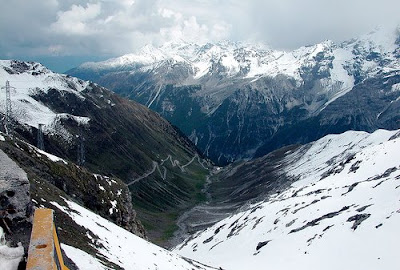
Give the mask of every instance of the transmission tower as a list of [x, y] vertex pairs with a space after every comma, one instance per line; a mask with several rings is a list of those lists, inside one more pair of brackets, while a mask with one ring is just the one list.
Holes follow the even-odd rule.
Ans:
[[39, 124], [38, 127], [37, 145], [37, 146], [40, 150], [44, 150], [44, 145], [43, 132], [43, 128], [44, 124]]
[[11, 88], [15, 89], [15, 87], [11, 87], [9, 82], [7, 79], [6, 83], [6, 86], [1, 88], [6, 90], [6, 104], [5, 123], [5, 128], [6, 134], [12, 136], [13, 130], [11, 118], [12, 118], [11, 99], [10, 90]]
[[80, 127], [78, 138], [78, 142], [77, 157], [77, 161], [78, 165], [83, 166], [85, 162], [85, 151], [84, 144], [83, 129], [84, 128]]

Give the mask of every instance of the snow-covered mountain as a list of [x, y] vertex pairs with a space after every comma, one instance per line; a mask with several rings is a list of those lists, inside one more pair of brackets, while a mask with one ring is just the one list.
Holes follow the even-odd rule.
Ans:
[[[263, 201], [253, 204], [189, 238], [183, 243], [176, 247], [175, 251], [190, 258], [231, 270], [254, 269], [398, 269], [398, 253], [396, 248], [400, 235], [398, 228], [400, 223], [400, 131], [392, 131], [378, 130], [372, 134], [351, 131], [338, 135], [329, 135], [317, 141], [286, 152], [276, 169], [297, 180], [284, 190], [268, 197]], [[243, 166], [251, 167], [253, 163], [260, 165], [256, 159], [231, 170], [233, 176], [240, 174], [239, 170], [244, 170]]]
[[[294, 78], [299, 84], [303, 83], [302, 68], [315, 66], [320, 59], [315, 59], [318, 54], [325, 56], [325, 62], [323, 67], [319, 69], [320, 72], [329, 71], [332, 82], [341, 82], [344, 89], [352, 88], [354, 84], [354, 79], [351, 74], [354, 68], [350, 66], [357, 56], [362, 56], [357, 59], [364, 76], [373, 75], [380, 71], [398, 70], [400, 66], [396, 58], [398, 30], [388, 29], [376, 29], [370, 33], [353, 40], [338, 44], [328, 40], [316, 45], [302, 47], [293, 51], [286, 52], [269, 49], [260, 44], [256, 46], [248, 43], [224, 41], [213, 44], [209, 43], [201, 45], [186, 42], [182, 40], [169, 42], [157, 48], [151, 45], [145, 46], [138, 52], [100, 62], [90, 62], [82, 64], [79, 68], [83, 69], [104, 70], [113, 68], [121, 70], [140, 66], [142, 70], [153, 70], [163, 65], [167, 62], [171, 67], [176, 64], [187, 64], [190, 68], [194, 79], [210, 76], [213, 72], [218, 71], [218, 75], [228, 77], [238, 77], [256, 79], [262, 77], [275, 77], [279, 75], [285, 75]], [[386, 60], [385, 67], [376, 61], [370, 61], [380, 56]], [[185, 84], [185, 81], [177, 83]]]
[[[398, 106], [399, 93], [396, 86], [399, 82], [400, 58], [400, 42], [399, 29], [385, 29], [381, 28], [363, 36], [338, 44], [328, 41], [287, 52], [274, 50], [264, 46], [228, 41], [216, 43], [196, 44], [179, 41], [170, 42], [160, 47], [146, 46], [140, 52], [97, 63], [86, 63], [77, 68], [70, 70], [68, 74], [98, 82], [114, 91], [137, 101], [160, 113], [178, 127], [207, 155], [215, 161], [223, 163], [239, 159], [262, 155], [273, 149], [269, 148], [297, 142], [304, 143], [328, 134], [323, 131], [340, 132], [350, 129], [372, 131], [378, 128], [399, 128], [399, 114], [391, 115], [388, 123], [381, 120], [378, 114], [389, 106]], [[347, 121], [356, 113], [340, 114], [340, 110], [327, 118], [335, 118], [335, 124], [330, 123], [325, 127], [317, 128], [318, 116], [334, 103], [344, 103], [342, 97], [349, 101], [348, 95], [356, 87], [373, 88], [377, 93], [386, 92], [385, 103], [380, 108], [370, 107], [375, 119], [363, 120], [364, 115], [356, 116], [366, 123], [361, 126], [354, 120]], [[312, 138], [307, 134], [299, 134], [283, 139], [280, 133], [288, 130], [292, 133], [298, 130], [298, 124], [309, 127], [310, 123], [315, 126], [311, 134], [320, 134]], [[368, 105], [364, 99], [355, 99], [350, 101], [362, 112]]]
[[[310, 144], [284, 148], [260, 159], [232, 165], [211, 176], [206, 195], [201, 191], [208, 172], [207, 165], [189, 142], [165, 120], [144, 106], [123, 99], [94, 83], [51, 72], [39, 64], [8, 60], [0, 62], [0, 82], [10, 81], [13, 123], [17, 140], [22, 139], [30, 144], [0, 135], [1, 149], [25, 169], [32, 184], [35, 205], [50, 207], [57, 211], [60, 236], [65, 253], [82, 269], [132, 268], [147, 269], [214, 269], [180, 257], [175, 252], [206, 264], [227, 269], [246, 269], [303, 267], [312, 269], [362, 267], [368, 269], [392, 269], [396, 267], [396, 244], [399, 221], [399, 131], [379, 130], [372, 134], [351, 131], [340, 135], [330, 135]], [[147, 46], [139, 53], [97, 64], [85, 64], [81, 69], [120, 92], [135, 98], [173, 120], [206, 154], [221, 162], [262, 154], [287, 143], [311, 141], [327, 134], [351, 129], [374, 130], [383, 127], [394, 129], [399, 128], [400, 104], [399, 40], [397, 32], [386, 33], [381, 30], [338, 45], [330, 41], [289, 52], [279, 52], [259, 46], [229, 42], [201, 45], [182, 43], [170, 43], [158, 48]], [[117, 225], [139, 234], [141, 228], [129, 199], [149, 228], [158, 227], [153, 234], [158, 240], [167, 237], [176, 226], [177, 216], [184, 211], [191, 223], [203, 228], [216, 220], [199, 220], [202, 212], [219, 219], [234, 209], [242, 209], [188, 239], [172, 253], [142, 240]], [[86, 139], [86, 168], [75, 165], [77, 137], [83, 133]], [[43, 124], [46, 152], [35, 149], [38, 124]], [[211, 197], [209, 204], [196, 209], [197, 218], [185, 211], [201, 200], [204, 195]], [[102, 175], [117, 176], [116, 180]], [[246, 207], [247, 200], [254, 204]], [[4, 105], [0, 110], [4, 116]]]

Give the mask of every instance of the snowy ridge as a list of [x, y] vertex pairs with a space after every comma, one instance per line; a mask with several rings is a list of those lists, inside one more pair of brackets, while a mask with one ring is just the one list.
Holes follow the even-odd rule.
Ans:
[[398, 265], [397, 243], [400, 236], [398, 228], [400, 224], [400, 162], [398, 155], [400, 148], [400, 131], [387, 131], [379, 130], [372, 134], [361, 132], [349, 132], [339, 135], [330, 135], [303, 147], [293, 153], [287, 153], [287, 159], [298, 157], [300, 153], [302, 158], [293, 160], [293, 164], [285, 169], [286, 173], [299, 179], [289, 189], [263, 202], [250, 206], [247, 211], [240, 212], [189, 238], [174, 249], [181, 255], [207, 263], [219, 265], [228, 270], [243, 269], [397, 269]]
[[[146, 90], [151, 92], [150, 96], [158, 96], [154, 89], [166, 84], [181, 85], [202, 85], [202, 89], [195, 95], [203, 98], [209, 109], [204, 109], [204, 113], [209, 113], [216, 109], [218, 105], [235, 91], [236, 87], [229, 87], [233, 83], [242, 88], [247, 85], [251, 88], [256, 88], [262, 92], [265, 87], [258, 88], [257, 83], [260, 79], [279, 78], [285, 77], [294, 83], [295, 89], [304, 88], [313, 102], [305, 107], [310, 114], [316, 114], [322, 111], [330, 104], [353, 89], [355, 85], [368, 78], [384, 73], [400, 70], [399, 51], [399, 28], [390, 27], [379, 29], [355, 39], [338, 44], [328, 40], [311, 46], [304, 46], [292, 51], [284, 51], [274, 50], [264, 46], [238, 42], [223, 41], [215, 43], [197, 44], [186, 42], [182, 40], [169, 42], [157, 48], [149, 44], [136, 53], [126, 55], [98, 63], [86, 63], [77, 68], [72, 74], [79, 74], [79, 70], [102, 70], [108, 72], [129, 71], [131, 76], [152, 73], [156, 86]], [[277, 94], [277, 98], [285, 102], [284, 107], [291, 109], [294, 104], [301, 105], [303, 101], [296, 96], [297, 100], [285, 100]], [[263, 93], [267, 99], [271, 99], [271, 94]], [[296, 95], [294, 91], [282, 96]], [[145, 105], [153, 104], [150, 100]], [[182, 67], [188, 68], [182, 72]]]
[[[213, 67], [217, 64], [224, 68], [218, 72], [228, 77], [239, 76], [245, 78], [255, 78], [265, 76], [275, 77], [280, 74], [292, 77], [301, 82], [301, 68], [315, 66], [318, 54], [323, 53], [327, 61], [325, 68], [330, 71], [332, 81], [342, 81], [344, 89], [352, 88], [351, 63], [360, 62], [363, 71], [375, 73], [382, 69], [376, 59], [371, 59], [371, 54], [378, 53], [390, 61], [390, 63], [385, 63], [385, 70], [398, 69], [400, 66], [394, 54], [397, 47], [398, 28], [383, 28], [362, 36], [358, 39], [352, 40], [338, 44], [328, 40], [312, 46], [305, 46], [290, 52], [274, 50], [258, 45], [252, 45], [247, 43], [224, 41], [216, 43], [198, 44], [191, 43], [181, 40], [169, 42], [157, 48], [151, 45], [147, 45], [138, 52], [96, 63], [92, 62], [83, 64], [80, 68], [103, 69], [133, 66], [146, 66], [150, 67], [158, 63], [170, 60], [174, 63], [185, 62], [192, 66], [195, 80], [213, 72]], [[360, 58], [355, 52], [362, 54]]]
[[[80, 99], [84, 99], [83, 94], [79, 93], [89, 86], [89, 82], [65, 75], [54, 73], [38, 63], [28, 62], [24, 62], [9, 60], [0, 60], [0, 82], [3, 88], [7, 80], [10, 82], [11, 92], [12, 118], [20, 123], [37, 128], [39, 124], [44, 124], [44, 132], [58, 134], [67, 139], [71, 136], [67, 131], [59, 127], [58, 122], [62, 119], [70, 118], [79, 123], [87, 125], [90, 119], [85, 117], [76, 116], [64, 113], [56, 113], [42, 103], [32, 97], [41, 93], [46, 93], [51, 89], [75, 94]], [[5, 114], [5, 98], [0, 99], [0, 113]]]
[[[354, 55], [353, 65], [360, 65], [362, 74], [366, 77], [370, 77], [375, 75], [379, 72], [391, 72], [400, 69], [400, 63], [398, 57], [400, 41], [400, 27], [393, 28], [377, 28], [373, 31], [360, 37], [360, 38], [341, 44], [341, 48], [345, 49], [349, 51], [351, 50]], [[348, 73], [352, 73], [352, 69], [347, 66]]]
[[[78, 224], [87, 229], [87, 234], [92, 240], [91, 244], [98, 252], [99, 256], [104, 258], [125, 269], [134, 269], [141, 270], [154, 269], [173, 270], [177, 269], [188, 270], [206, 270], [217, 269], [184, 258], [174, 253], [154, 245], [101, 217], [71, 201], [64, 199], [66, 206], [62, 206], [56, 202], [52, 202], [51, 204], [68, 215]], [[101, 269], [111, 269], [106, 266], [98, 259], [77, 248], [63, 244], [61, 244], [68, 257], [72, 259], [80, 269], [84, 270]]]

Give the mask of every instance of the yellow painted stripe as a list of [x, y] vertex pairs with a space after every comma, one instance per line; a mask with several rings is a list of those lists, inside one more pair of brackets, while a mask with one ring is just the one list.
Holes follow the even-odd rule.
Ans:
[[59, 242], [57, 234], [55, 227], [54, 225], [53, 227], [53, 235], [55, 246], [56, 251], [58, 259], [60, 265], [62, 270], [69, 270], [64, 264], [63, 259]]

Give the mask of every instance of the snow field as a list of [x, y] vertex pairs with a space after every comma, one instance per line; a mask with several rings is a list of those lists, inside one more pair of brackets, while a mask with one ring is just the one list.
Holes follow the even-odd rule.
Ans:
[[[253, 205], [246, 211], [238, 213], [218, 223], [176, 247], [175, 251], [184, 256], [232, 270], [241, 269], [397, 269], [398, 259], [396, 246], [400, 237], [398, 229], [400, 222], [400, 162], [398, 155], [400, 148], [400, 138], [389, 140], [397, 131], [388, 132], [380, 130], [370, 135], [362, 132], [349, 132], [339, 135], [330, 135], [314, 143], [306, 151], [301, 159], [287, 169], [288, 173], [299, 176], [300, 180], [283, 193], [267, 201]], [[353, 156], [349, 161], [348, 156]]]
[[[121, 267], [127, 269], [148, 270], [146, 269], [168, 270], [183, 269], [181, 270], [201, 269], [206, 270], [214, 268], [203, 266], [195, 262], [191, 263], [180, 256], [148, 242], [140, 237], [136, 236], [122, 228], [71, 201], [64, 199], [67, 206], [62, 206], [55, 202], [51, 202], [55, 207], [67, 214], [78, 224], [84, 227], [99, 239], [92, 239], [92, 246], [97, 249], [99, 256], [103, 257]], [[78, 249], [62, 244], [62, 246], [68, 257], [72, 259], [78, 266], [81, 270], [102, 269], [109, 269], [96, 258]]]

